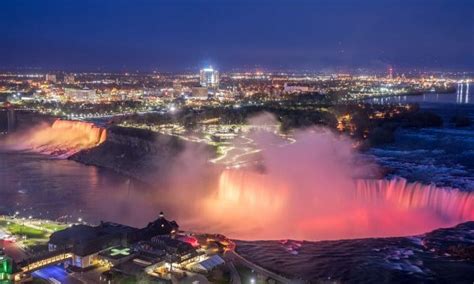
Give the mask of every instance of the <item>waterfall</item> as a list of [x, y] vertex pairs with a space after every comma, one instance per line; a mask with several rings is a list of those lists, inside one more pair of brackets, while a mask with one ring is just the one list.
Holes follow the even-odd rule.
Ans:
[[391, 180], [358, 180], [356, 190], [356, 199], [363, 202], [372, 203], [387, 203], [401, 209], [428, 209], [439, 215], [459, 222], [471, 220], [474, 220], [474, 192], [466, 192], [451, 188], [437, 187], [434, 185], [427, 185], [416, 182], [409, 183], [404, 179], [400, 178], [396, 178]]
[[216, 193], [207, 205], [205, 211], [209, 223], [232, 224], [227, 233], [238, 238], [249, 239], [273, 239], [288, 238], [312, 240], [399, 236], [420, 234], [437, 228], [452, 226], [462, 222], [474, 220], [474, 192], [466, 192], [451, 188], [436, 187], [415, 182], [411, 183], [402, 178], [387, 180], [351, 180], [347, 182], [339, 180], [332, 180], [331, 177], [323, 178], [323, 184], [318, 176], [308, 176], [297, 179], [289, 179], [281, 175], [243, 170], [224, 170], [219, 177]]
[[107, 136], [106, 130], [92, 123], [80, 121], [59, 120], [59, 119], [50, 124], [44, 123], [36, 126], [26, 131], [12, 134], [8, 136], [6, 141], [4, 141], [3, 146], [14, 150], [20, 150], [36, 152], [53, 155], [59, 157], [66, 158], [80, 151], [98, 146], [106, 140]]

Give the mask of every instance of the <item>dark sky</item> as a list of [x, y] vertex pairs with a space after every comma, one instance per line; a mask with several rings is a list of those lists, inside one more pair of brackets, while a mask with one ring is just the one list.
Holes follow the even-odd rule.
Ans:
[[0, 69], [35, 67], [56, 70], [105, 70], [124, 71], [143, 70], [176, 71], [194, 69], [210, 64], [223, 70], [260, 68], [267, 69], [300, 69], [315, 70], [367, 68], [374, 69], [385, 69], [389, 65], [399, 68], [427, 68], [433, 70], [474, 70], [474, 0], [239, 0], [0, 0]]

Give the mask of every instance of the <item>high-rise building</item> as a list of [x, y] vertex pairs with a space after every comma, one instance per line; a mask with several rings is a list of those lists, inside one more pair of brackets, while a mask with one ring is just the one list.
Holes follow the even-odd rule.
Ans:
[[392, 66], [389, 66], [388, 70], [388, 74], [386, 75], [388, 75], [388, 79], [393, 79], [393, 70]]
[[66, 74], [64, 77], [64, 83], [69, 84], [74, 84], [75, 82], [75, 78], [73, 74]]
[[57, 79], [55, 74], [46, 74], [45, 79], [45, 81], [53, 83], [56, 83]]
[[174, 81], [173, 84], [173, 92], [175, 96], [179, 96], [182, 93], [183, 89], [183, 85], [178, 81]]
[[213, 88], [217, 88], [219, 85], [219, 72], [211, 67], [209, 68], [205, 68], [200, 70], [200, 84], [202, 87]]

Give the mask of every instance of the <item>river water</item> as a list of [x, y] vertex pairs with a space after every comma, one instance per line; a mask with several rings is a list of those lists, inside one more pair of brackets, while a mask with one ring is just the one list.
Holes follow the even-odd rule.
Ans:
[[[440, 128], [408, 129], [399, 129], [396, 134], [396, 141], [391, 144], [371, 149], [369, 153], [375, 156], [379, 163], [393, 170], [395, 175], [404, 177], [411, 181], [418, 181], [429, 184], [433, 183], [439, 186], [449, 186], [467, 190], [474, 190], [474, 99], [472, 91], [474, 86], [464, 84], [457, 93], [449, 94], [438, 94], [432, 93], [419, 96], [403, 96], [369, 100], [373, 103], [418, 103], [422, 109], [434, 112], [443, 117], [444, 125]], [[471, 119], [473, 125], [466, 127], [456, 127], [450, 120], [456, 114], [467, 116]]]
[[111, 190], [123, 191], [128, 189], [128, 180], [112, 172], [91, 166], [86, 166], [73, 161], [53, 158], [46, 155], [25, 153], [0, 152], [0, 186], [1, 190], [0, 207], [5, 212], [19, 212], [24, 216], [46, 217], [55, 219], [61, 217], [65, 220], [73, 221], [78, 218], [100, 214], [108, 199]]

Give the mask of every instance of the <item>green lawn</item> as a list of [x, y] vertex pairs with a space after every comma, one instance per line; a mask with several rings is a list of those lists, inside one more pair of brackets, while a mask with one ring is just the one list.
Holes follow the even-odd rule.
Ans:
[[23, 240], [22, 243], [31, 251], [40, 251], [47, 250], [47, 246], [46, 244], [48, 243], [49, 239], [42, 239], [28, 238], [30, 239]]
[[28, 238], [47, 238], [50, 236], [47, 232], [33, 228], [26, 226], [21, 223], [12, 222], [8, 222], [4, 220], [0, 220], [0, 227], [2, 227], [9, 231], [11, 234], [16, 235], [23, 235], [27, 237]]
[[38, 226], [39, 226], [49, 230], [56, 231], [54, 232], [66, 229], [68, 226], [68, 225], [53, 223], [48, 223], [44, 222], [40, 225], [39, 223]]

